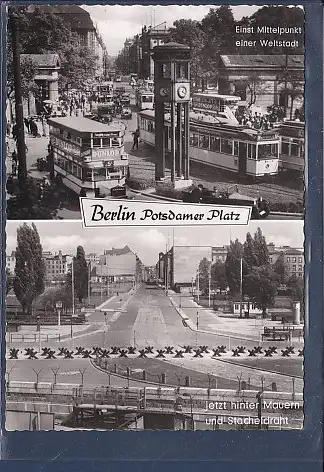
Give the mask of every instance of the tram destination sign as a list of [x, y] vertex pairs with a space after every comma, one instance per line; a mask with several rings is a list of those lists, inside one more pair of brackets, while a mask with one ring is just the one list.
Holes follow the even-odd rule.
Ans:
[[218, 205], [210, 205], [162, 202], [118, 200], [95, 199], [80, 197], [80, 203], [84, 227], [115, 226], [121, 225], [142, 226], [171, 226], [175, 225], [180, 226], [207, 225], [247, 225], [250, 219], [252, 206]]

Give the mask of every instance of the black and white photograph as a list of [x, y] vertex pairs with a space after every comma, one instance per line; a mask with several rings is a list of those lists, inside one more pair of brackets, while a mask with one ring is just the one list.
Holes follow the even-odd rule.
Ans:
[[252, 206], [254, 219], [284, 220], [302, 220], [304, 213], [305, 128], [304, 109], [304, 10], [301, 6], [223, 5], [167, 5], [79, 5], [31, 4], [8, 6], [6, 126], [7, 218], [11, 220], [80, 220], [79, 197], [98, 197], [106, 199], [159, 200], [181, 202]]
[[303, 428], [303, 384], [304, 328], [308, 324], [304, 300], [304, 239], [302, 221], [272, 221], [252, 222], [245, 226], [215, 226], [207, 231], [204, 227], [140, 228], [136, 231], [127, 227], [83, 229], [81, 221], [8, 221], [6, 257], [6, 430], [51, 430], [64, 431], [87, 430], [290, 430]]

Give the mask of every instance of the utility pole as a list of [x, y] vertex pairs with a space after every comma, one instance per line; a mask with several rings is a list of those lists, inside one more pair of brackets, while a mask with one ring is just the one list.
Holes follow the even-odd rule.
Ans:
[[198, 265], [197, 272], [197, 299], [199, 303], [200, 297], [200, 285], [199, 280], [200, 274], [199, 267]]
[[243, 294], [243, 260], [241, 257], [240, 262], [240, 318], [242, 318], [242, 312]]
[[74, 316], [75, 312], [75, 295], [74, 278], [74, 258], [73, 256], [72, 263], [72, 268], [71, 272], [72, 278], [72, 316]]
[[286, 53], [285, 58], [285, 64], [284, 83], [284, 89], [285, 93], [284, 98], [284, 114], [286, 118], [286, 116], [288, 104], [287, 84], [288, 80], [287, 73], [288, 75], [288, 56]]
[[14, 76], [15, 98], [16, 123], [15, 130], [16, 128], [15, 136], [17, 147], [18, 160], [19, 164], [18, 169], [18, 179], [20, 190], [24, 189], [27, 181], [27, 173], [26, 152], [24, 131], [23, 110], [22, 100], [21, 79], [20, 50], [19, 28], [18, 21], [18, 16], [15, 12], [10, 14], [10, 19], [12, 38], [13, 69]]
[[102, 302], [103, 294], [103, 265], [101, 261], [101, 272], [100, 287], [101, 300]]
[[211, 267], [212, 263], [210, 262], [209, 270], [208, 285], [208, 305], [210, 308], [211, 302]]
[[88, 268], [88, 305], [90, 308], [91, 294], [91, 284], [90, 286], [91, 282], [91, 261], [89, 261]]

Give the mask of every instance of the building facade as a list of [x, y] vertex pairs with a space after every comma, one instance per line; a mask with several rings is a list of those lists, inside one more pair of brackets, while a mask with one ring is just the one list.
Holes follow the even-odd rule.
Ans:
[[150, 27], [144, 26], [142, 30], [139, 43], [139, 74], [140, 78], [145, 79], [154, 79], [154, 72], [153, 49], [155, 47], [163, 44], [168, 40], [169, 32], [164, 23], [154, 27], [148, 26]]
[[71, 269], [72, 259], [73, 261], [73, 256], [64, 254], [60, 250], [57, 254], [53, 254], [50, 252], [44, 252], [43, 257], [45, 264], [45, 282], [47, 285], [63, 283], [66, 279], [66, 276]]
[[[241, 97], [243, 101], [248, 103], [253, 100], [253, 93], [255, 96], [255, 101], [252, 106], [259, 107], [265, 113], [268, 107], [274, 105], [285, 107], [287, 116], [291, 114], [294, 115], [295, 109], [303, 107], [304, 67], [304, 55], [220, 55], [218, 75], [218, 93], [228, 95], [236, 95]], [[294, 94], [288, 95], [283, 91], [286, 89], [294, 89]], [[297, 94], [297, 89], [301, 91], [300, 95]], [[290, 97], [294, 95], [294, 100]]]

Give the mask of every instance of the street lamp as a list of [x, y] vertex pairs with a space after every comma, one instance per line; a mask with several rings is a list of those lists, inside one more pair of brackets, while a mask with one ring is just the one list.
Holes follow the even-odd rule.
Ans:
[[39, 348], [39, 354], [41, 350], [41, 338], [40, 321], [40, 316], [37, 316], [37, 330], [38, 334]]

